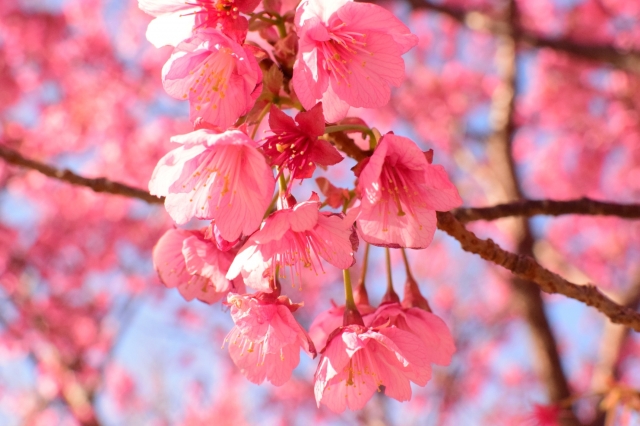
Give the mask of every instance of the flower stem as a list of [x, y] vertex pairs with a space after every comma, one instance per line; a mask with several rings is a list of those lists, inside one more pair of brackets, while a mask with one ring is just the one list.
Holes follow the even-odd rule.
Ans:
[[329, 126], [325, 128], [325, 133], [330, 134], [328, 133], [342, 132], [352, 130], [359, 131], [368, 135], [372, 144], [375, 139], [376, 139], [375, 135], [371, 129], [365, 126], [352, 124], [340, 125]]
[[350, 273], [349, 269], [344, 269], [343, 274], [345, 293], [345, 306], [349, 309], [355, 309], [356, 307], [353, 295]]
[[368, 268], [368, 259], [370, 244], [366, 243], [364, 252], [362, 269], [361, 273], [360, 278], [357, 285], [356, 285], [354, 297], [356, 301], [357, 305], [369, 305], [368, 295], [365, 284], [366, 275]]
[[267, 103], [263, 109], [261, 111], [257, 119], [257, 121], [252, 131], [251, 135], [251, 139], [254, 139], [256, 135], [259, 126], [269, 110], [271, 105], [271, 103]]
[[411, 272], [410, 267], [406, 253], [404, 248], [402, 248], [401, 251], [403, 259], [405, 266], [407, 278], [408, 279], [414, 280], [414, 278]]
[[391, 262], [390, 255], [390, 248], [385, 248], [386, 263], [387, 277], [387, 290], [385, 294], [382, 299], [382, 303], [386, 303], [388, 302], [395, 303], [399, 303], [400, 300], [398, 295], [395, 292], [393, 287], [392, 276]]
[[387, 291], [393, 291], [392, 273], [391, 264], [390, 254], [390, 250], [389, 248], [385, 248], [385, 259], [386, 263], [387, 281]]
[[352, 289], [350, 273], [348, 269], [344, 269], [343, 272], [344, 283], [345, 293], [345, 309], [343, 317], [343, 325], [346, 326], [354, 324], [364, 326], [364, 322], [360, 313], [356, 306], [354, 298]]
[[280, 38], [285, 38], [287, 35], [287, 33], [284, 19], [282, 17], [278, 16], [275, 20], [275, 24], [278, 30], [278, 31]]
[[360, 282], [363, 286], [365, 285], [365, 281], [366, 273], [368, 269], [368, 260], [370, 248], [370, 244], [369, 243], [365, 243], [365, 249], [363, 259], [362, 271], [361, 275]]
[[280, 197], [283, 198], [286, 196], [287, 188], [287, 183], [286, 181], [283, 173], [280, 173], [278, 181]]

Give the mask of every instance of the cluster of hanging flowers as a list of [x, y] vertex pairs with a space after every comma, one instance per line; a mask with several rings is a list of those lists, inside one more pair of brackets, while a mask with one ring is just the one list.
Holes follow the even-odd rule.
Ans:
[[[431, 377], [431, 364], [448, 365], [456, 348], [446, 324], [432, 312], [409, 273], [403, 303], [390, 287], [380, 307], [370, 306], [363, 283], [353, 296], [348, 269], [355, 264], [359, 240], [380, 247], [423, 249], [431, 243], [436, 227], [436, 211], [446, 211], [461, 205], [461, 199], [442, 166], [432, 164], [432, 151], [425, 153], [410, 139], [390, 133], [383, 136], [347, 117], [350, 107], [382, 107], [389, 101], [391, 88], [401, 85], [405, 77], [403, 55], [419, 41], [401, 21], [380, 6], [347, 0], [287, 2], [248, 0], [138, 0], [141, 9], [154, 17], [147, 30], [147, 38], [155, 47], [172, 46], [174, 50], [162, 71], [163, 86], [170, 96], [188, 102], [194, 132], [170, 138], [177, 146], [159, 161], [148, 184], [151, 194], [164, 197], [166, 210], [180, 228], [171, 229], [157, 242], [152, 259], [164, 285], [177, 288], [186, 300], [196, 299], [211, 304], [224, 299], [235, 325], [224, 340], [233, 361], [249, 380], [258, 384], [266, 380], [279, 387], [288, 381], [300, 359], [300, 350], [320, 358], [314, 380], [316, 401], [337, 412], [362, 408], [376, 390], [402, 402], [411, 398], [411, 382], [423, 387]], [[288, 276], [303, 289], [303, 269], [320, 273], [330, 266], [344, 270], [346, 302], [318, 316], [308, 334], [293, 314], [303, 306], [281, 294], [280, 281]], [[338, 189], [325, 180], [325, 203], [313, 192], [298, 202], [292, 193], [295, 183], [311, 178], [318, 169], [335, 166], [343, 160], [341, 144], [335, 144], [331, 134], [353, 130], [368, 133], [372, 151], [352, 169], [357, 183], [351, 191]], [[269, 131], [263, 140], [255, 140], [255, 133], [268, 114]], [[208, 222], [200, 231], [184, 228], [196, 220]], [[342, 208], [342, 212], [324, 209], [328, 206]]]

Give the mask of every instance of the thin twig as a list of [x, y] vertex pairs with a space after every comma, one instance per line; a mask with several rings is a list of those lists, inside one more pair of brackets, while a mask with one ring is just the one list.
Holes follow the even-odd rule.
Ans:
[[160, 198], [150, 195], [147, 191], [103, 178], [87, 178], [79, 175], [67, 169], [59, 169], [44, 163], [34, 160], [26, 158], [16, 151], [3, 145], [0, 145], [0, 157], [4, 159], [9, 163], [23, 167], [36, 170], [45, 175], [75, 185], [89, 188], [96, 192], [120, 195], [140, 199], [147, 202], [156, 204], [164, 202], [164, 198]]
[[463, 223], [480, 220], [493, 220], [507, 217], [518, 216], [530, 217], [540, 215], [557, 216], [571, 214], [603, 216], [614, 216], [623, 218], [634, 219], [640, 218], [640, 204], [621, 204], [595, 200], [584, 197], [580, 199], [560, 201], [550, 200], [524, 200], [487, 207], [479, 208], [460, 208], [452, 212], [459, 221]]
[[[627, 50], [606, 44], [587, 44], [561, 38], [552, 38], [516, 27], [513, 35], [517, 42], [537, 48], [548, 48], [571, 55], [578, 58], [586, 60], [607, 63], [615, 67], [636, 73], [640, 73], [640, 51], [631, 49]], [[508, 30], [500, 20], [478, 10], [469, 10], [457, 7], [433, 3], [425, 0], [406, 0], [415, 9], [422, 9], [437, 12], [449, 17], [473, 30], [487, 31], [495, 35], [502, 34]]]

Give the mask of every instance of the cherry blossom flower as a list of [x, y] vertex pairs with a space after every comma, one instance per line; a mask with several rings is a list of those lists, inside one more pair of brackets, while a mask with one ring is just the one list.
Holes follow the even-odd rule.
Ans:
[[380, 107], [388, 103], [390, 96], [390, 86], [398, 87], [405, 79], [404, 61], [401, 56], [417, 43], [418, 39], [407, 27], [390, 12], [379, 6], [366, 3], [357, 3], [347, 0], [326, 1], [320, 0], [303, 0], [296, 11], [295, 24], [300, 39], [297, 60], [294, 66], [293, 84], [296, 94], [305, 108], [309, 109], [319, 101], [323, 101], [325, 118], [329, 122], [336, 122], [345, 117], [349, 107]]
[[275, 185], [273, 174], [262, 154], [256, 147], [256, 143], [240, 130], [232, 130], [219, 134], [203, 128], [185, 135], [175, 136], [170, 141], [183, 145], [165, 155], [156, 166], [149, 184], [151, 195], [166, 196], [165, 206], [168, 212], [177, 223], [182, 224], [193, 218], [206, 219], [215, 219], [217, 227], [222, 238], [228, 241], [235, 241], [241, 234], [248, 235], [258, 227], [271, 200]]
[[193, 123], [199, 117], [215, 126], [225, 129], [232, 125], [239, 117], [245, 114], [251, 109], [260, 93], [262, 74], [250, 48], [240, 45], [218, 30], [203, 28], [179, 44], [163, 68], [162, 75], [163, 85], [168, 94], [177, 99], [188, 99], [190, 104], [190, 118]]
[[[345, 309], [344, 305], [333, 306], [328, 310], [321, 313], [315, 318], [309, 328], [309, 334], [316, 347], [320, 350], [326, 346], [328, 338], [332, 333], [343, 325]], [[366, 324], [370, 323], [369, 315], [376, 311], [374, 308], [367, 304], [356, 304], [357, 309], [362, 316]]]
[[430, 362], [444, 366], [448, 366], [456, 349], [453, 338], [447, 326], [442, 319], [431, 313], [419, 308], [413, 308], [405, 309], [398, 303], [387, 303], [381, 305], [370, 317], [368, 324], [373, 327], [378, 327], [387, 324], [409, 332], [419, 338], [424, 344], [426, 349], [425, 354]]
[[300, 359], [299, 354], [300, 347], [315, 359], [316, 353], [315, 347], [305, 331], [291, 314], [302, 305], [292, 303], [289, 299], [283, 296], [278, 297], [279, 291], [272, 293], [259, 293], [252, 295], [229, 294], [227, 300], [235, 325], [224, 341], [229, 343], [229, 352], [234, 362], [251, 382], [259, 384], [266, 380], [278, 387], [289, 381], [293, 370], [298, 364]]
[[400, 401], [410, 400], [412, 394], [410, 381], [424, 387], [431, 376], [431, 369], [424, 344], [420, 339], [411, 333], [396, 327], [386, 327], [374, 328], [353, 324], [339, 328], [330, 339], [322, 354], [314, 379], [315, 384], [314, 388], [317, 405], [324, 404], [333, 411], [339, 413], [348, 408], [352, 410], [360, 410], [381, 386], [385, 386], [385, 395]]
[[357, 217], [357, 229], [362, 238], [369, 243], [380, 246], [391, 247], [425, 248], [431, 243], [437, 223], [435, 210], [446, 211], [460, 206], [462, 201], [455, 186], [451, 183], [443, 167], [439, 165], [431, 165], [414, 142], [407, 138], [388, 133], [381, 140], [374, 153], [360, 171], [357, 189], [362, 200]]
[[153, 251], [153, 259], [154, 265], [163, 284], [170, 288], [177, 287], [181, 295], [188, 301], [196, 298], [206, 303], [212, 304], [224, 297], [230, 290], [239, 291], [244, 291], [244, 286], [241, 280], [230, 281], [224, 277], [233, 258], [233, 254], [219, 251], [215, 244], [204, 239], [203, 234], [199, 231], [190, 231], [175, 229], [170, 229], [160, 238]]
[[357, 238], [353, 233], [352, 221], [332, 213], [319, 211], [320, 203], [315, 192], [309, 201], [298, 203], [292, 208], [288, 208], [277, 211], [268, 217], [261, 228], [251, 236], [237, 254], [226, 276], [231, 280], [241, 273], [246, 284], [261, 291], [269, 291], [269, 281], [276, 276], [276, 268], [279, 268], [279, 276], [284, 276], [285, 268], [289, 267], [293, 276], [299, 276], [302, 268], [309, 268], [317, 272], [324, 271], [320, 260], [320, 256], [331, 264], [341, 269], [349, 268], [355, 262], [354, 253], [357, 248]]
[[174, 47], [184, 40], [190, 37], [196, 29], [208, 27], [213, 28], [220, 27], [224, 33], [241, 42], [245, 38], [249, 22], [239, 13], [251, 13], [259, 3], [259, 0], [195, 0], [191, 1], [171, 0], [138, 0], [138, 4], [141, 10], [155, 17], [149, 24], [146, 33], [148, 41], [158, 48], [169, 45]]
[[273, 165], [277, 165], [281, 170], [284, 166], [290, 171], [294, 179], [303, 179], [311, 177], [318, 164], [325, 167], [339, 163], [343, 158], [337, 150], [328, 141], [318, 138], [324, 134], [325, 129], [321, 103], [306, 112], [301, 112], [296, 115], [295, 121], [276, 107], [271, 108], [269, 119], [270, 130], [275, 134], [267, 138], [262, 148]]

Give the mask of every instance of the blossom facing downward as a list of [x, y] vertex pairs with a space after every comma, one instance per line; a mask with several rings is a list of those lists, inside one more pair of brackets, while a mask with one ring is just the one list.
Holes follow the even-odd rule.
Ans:
[[[343, 325], [345, 309], [344, 305], [333, 306], [328, 310], [321, 313], [314, 319], [309, 328], [309, 334], [316, 347], [321, 351], [326, 345], [328, 340], [332, 333]], [[356, 306], [358, 311], [367, 325], [370, 320], [368, 316], [374, 312], [374, 308], [367, 304], [358, 304]]]
[[226, 277], [232, 279], [241, 274], [246, 284], [253, 288], [264, 291], [270, 291], [269, 282], [276, 277], [276, 268], [279, 268], [279, 275], [284, 277], [285, 269], [289, 268], [293, 278], [300, 275], [302, 268], [309, 268], [316, 272], [324, 271], [319, 257], [340, 269], [348, 269], [355, 261], [354, 254], [357, 249], [357, 238], [353, 233], [352, 221], [332, 213], [319, 211], [320, 203], [316, 194], [309, 201], [298, 203], [294, 207], [276, 211], [267, 218], [261, 228], [251, 236], [237, 254]]
[[195, 298], [209, 304], [215, 303], [227, 294], [230, 290], [239, 291], [244, 291], [244, 286], [241, 280], [237, 280], [233, 283], [226, 279], [225, 275], [233, 259], [233, 255], [218, 250], [215, 244], [206, 240], [201, 232], [175, 229], [169, 229], [160, 239], [153, 249], [153, 262], [161, 281], [169, 288], [177, 287], [179, 292], [188, 302]]
[[314, 379], [314, 391], [317, 405], [324, 404], [334, 412], [341, 413], [347, 408], [354, 410], [361, 409], [372, 396], [381, 386], [385, 386], [385, 395], [400, 401], [410, 400], [412, 394], [410, 381], [424, 387], [431, 376], [431, 367], [422, 341], [413, 334], [395, 327], [385, 327], [375, 328], [356, 325], [348, 325], [338, 329], [330, 339], [322, 354]]
[[147, 40], [158, 48], [169, 45], [175, 47], [182, 41], [190, 37], [197, 28], [215, 28], [219, 26], [226, 35], [233, 35], [240, 43], [247, 31], [248, 23], [239, 13], [251, 13], [259, 3], [259, 0], [195, 0], [188, 2], [177, 0], [138, 0], [139, 8], [146, 13], [155, 17], [149, 24], [146, 33]]
[[166, 196], [165, 207], [172, 218], [179, 224], [185, 223], [192, 218], [205, 219], [214, 219], [221, 237], [228, 241], [236, 241], [242, 234], [248, 235], [257, 229], [271, 200], [275, 186], [275, 181], [272, 171], [261, 152], [257, 148], [255, 142], [240, 130], [232, 130], [219, 134], [207, 129], [201, 129], [185, 135], [175, 136], [170, 141], [183, 145], [165, 155], [156, 166], [149, 184], [151, 195]]
[[371, 108], [384, 106], [390, 100], [390, 86], [398, 87], [405, 80], [405, 66], [401, 56], [419, 41], [401, 21], [390, 12], [379, 6], [367, 3], [357, 3], [347, 0], [303, 0], [297, 8], [295, 22], [299, 39], [299, 52], [294, 66], [293, 85], [300, 102], [307, 110], [322, 100], [326, 122], [336, 122], [345, 117], [350, 106]]
[[290, 300], [283, 296], [277, 297], [272, 293], [258, 293], [254, 295], [229, 294], [227, 300], [235, 326], [227, 336], [225, 340], [229, 345], [229, 352], [234, 362], [251, 382], [259, 384], [266, 380], [277, 386], [281, 386], [290, 379], [293, 369], [298, 365], [300, 358], [299, 352], [301, 347], [313, 358], [317, 355], [313, 344], [305, 331], [291, 314], [302, 305], [292, 304]]
[[225, 129], [230, 127], [241, 116], [247, 113], [253, 106], [261, 90], [262, 73], [250, 49], [239, 44], [218, 30], [206, 28], [197, 32], [177, 46], [162, 70], [162, 79], [164, 88], [169, 95], [177, 99], [188, 100], [190, 105], [190, 119], [193, 123], [199, 117], [215, 126]]
[[439, 365], [446, 366], [450, 364], [452, 357], [456, 350], [454, 341], [450, 331], [444, 321], [437, 316], [431, 313], [418, 308], [411, 308], [405, 309], [398, 303], [387, 303], [380, 306], [372, 315], [368, 325], [374, 327], [378, 327], [387, 324], [411, 333], [423, 341], [426, 350], [425, 354], [430, 362]]
[[290, 117], [274, 106], [272, 106], [269, 117], [270, 130], [275, 134], [267, 138], [262, 147], [266, 155], [270, 159], [271, 165], [277, 165], [281, 170], [284, 166], [291, 172], [293, 179], [303, 179], [311, 177], [318, 164], [325, 167], [336, 164], [343, 160], [342, 155], [326, 140], [318, 138], [324, 134], [325, 127], [322, 104], [318, 104], [306, 112], [301, 112], [296, 115], [295, 120]]
[[414, 142], [407, 138], [388, 133], [381, 140], [373, 154], [360, 172], [357, 187], [361, 200], [357, 218], [357, 226], [359, 234], [365, 241], [378, 246], [398, 248], [402, 247], [418, 249], [427, 247], [431, 243], [437, 224], [436, 211], [446, 211], [460, 206], [462, 201], [456, 188], [450, 181], [443, 166], [430, 164], [425, 155]]

